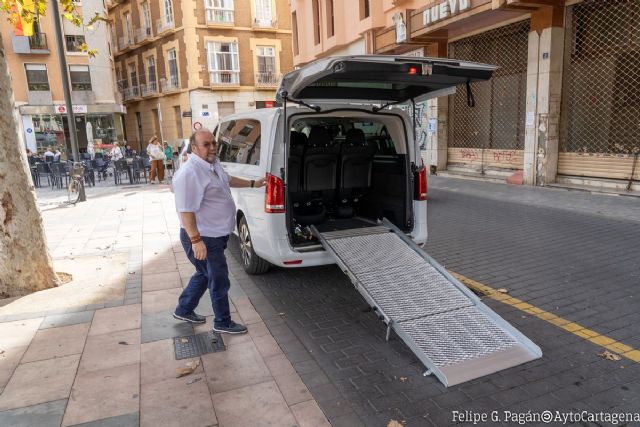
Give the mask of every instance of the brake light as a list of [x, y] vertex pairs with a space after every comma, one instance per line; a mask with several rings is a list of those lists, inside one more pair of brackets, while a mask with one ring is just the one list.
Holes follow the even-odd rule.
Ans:
[[298, 265], [302, 264], [303, 260], [290, 260], [288, 261], [283, 261], [283, 264], [286, 265]]
[[267, 173], [266, 178], [265, 205], [265, 213], [285, 213], [284, 204], [284, 181], [280, 178], [271, 174]]
[[417, 67], [413, 66], [410, 66], [409, 69], [408, 74], [413, 75], [417, 74], [418, 70]]
[[415, 196], [415, 200], [427, 200], [427, 170], [424, 165], [416, 172], [417, 176], [416, 183], [417, 190]]

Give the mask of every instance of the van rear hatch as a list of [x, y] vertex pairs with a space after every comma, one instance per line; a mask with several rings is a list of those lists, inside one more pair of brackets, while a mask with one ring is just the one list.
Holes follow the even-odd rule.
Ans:
[[391, 102], [396, 103], [412, 100], [418, 102], [452, 93], [458, 85], [490, 79], [496, 67], [491, 65], [437, 58], [378, 55], [331, 57], [318, 60], [284, 76], [277, 93], [277, 100], [281, 103], [284, 99], [318, 103], [332, 101], [367, 103]]

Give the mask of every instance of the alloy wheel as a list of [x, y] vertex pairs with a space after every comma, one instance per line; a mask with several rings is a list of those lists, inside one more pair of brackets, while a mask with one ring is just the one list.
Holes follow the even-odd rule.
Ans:
[[248, 226], [242, 223], [240, 233], [240, 245], [242, 254], [243, 262], [245, 266], [249, 266], [251, 262], [252, 253], [252, 246]]

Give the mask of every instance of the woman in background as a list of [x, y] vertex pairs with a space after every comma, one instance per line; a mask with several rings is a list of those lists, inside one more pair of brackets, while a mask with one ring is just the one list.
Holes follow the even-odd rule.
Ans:
[[153, 136], [150, 140], [147, 149], [147, 153], [149, 154], [151, 166], [150, 167], [150, 184], [154, 184], [154, 180], [157, 176], [160, 184], [163, 184], [164, 176], [164, 165], [165, 155], [159, 140], [157, 136]]

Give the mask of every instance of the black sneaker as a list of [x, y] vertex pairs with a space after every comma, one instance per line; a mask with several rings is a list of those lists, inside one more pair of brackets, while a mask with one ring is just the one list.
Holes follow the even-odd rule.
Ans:
[[235, 334], [243, 334], [247, 332], [247, 328], [244, 325], [233, 322], [235, 321], [230, 321], [229, 326], [214, 326], [213, 329], [214, 332], [222, 333]]
[[185, 321], [191, 323], [195, 323], [199, 324], [204, 323], [206, 322], [206, 318], [203, 316], [199, 315], [194, 312], [184, 315], [180, 315], [174, 312], [173, 317], [179, 320]]

